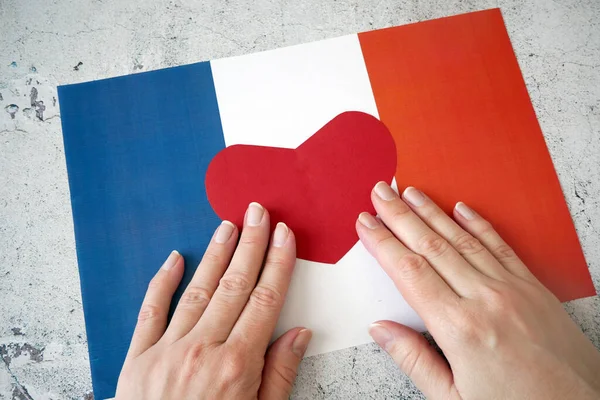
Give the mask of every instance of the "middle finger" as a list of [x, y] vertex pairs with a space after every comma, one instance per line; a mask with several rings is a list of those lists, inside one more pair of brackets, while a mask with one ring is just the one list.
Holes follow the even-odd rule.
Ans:
[[269, 239], [269, 214], [259, 203], [250, 203], [244, 221], [244, 228], [241, 235], [239, 244], [228, 268], [220, 281], [219, 285], [206, 310], [190, 334], [208, 342], [222, 342], [226, 341], [239, 316], [247, 302], [251, 292], [254, 288], [264, 260], [265, 253]]
[[445, 240], [420, 219], [386, 182], [379, 182], [374, 188], [371, 194], [373, 205], [383, 221], [399, 240], [403, 242], [410, 250], [424, 257], [429, 263], [457, 294], [461, 296], [469, 296], [474, 282], [480, 282], [484, 277], [480, 272], [476, 270]]

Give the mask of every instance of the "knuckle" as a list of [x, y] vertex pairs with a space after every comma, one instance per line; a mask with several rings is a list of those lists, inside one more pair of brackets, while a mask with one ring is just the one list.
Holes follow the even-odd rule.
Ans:
[[290, 264], [288, 260], [287, 260], [283, 257], [271, 254], [269, 254], [266, 261], [265, 265], [269, 266], [270, 268], [281, 269], [285, 269]]
[[150, 320], [157, 318], [161, 314], [160, 309], [158, 306], [152, 304], [146, 303], [145, 302], [142, 306], [138, 315], [138, 321], [141, 325], [142, 324]]
[[493, 253], [498, 260], [501, 261], [507, 261], [512, 260], [516, 258], [516, 255], [513, 249], [505, 243], [500, 244], [494, 248]]
[[399, 363], [400, 369], [406, 373], [409, 377], [413, 377], [413, 374], [419, 363], [422, 353], [416, 346], [408, 346]]
[[428, 268], [428, 265], [426, 261], [422, 256], [413, 253], [409, 253], [402, 256], [397, 262], [399, 270], [402, 271], [404, 276], [412, 276], [420, 274]]
[[522, 300], [522, 296], [519, 292], [521, 291], [520, 285], [514, 288], [515, 283], [509, 284], [497, 281], [489, 284], [484, 287], [481, 296], [488, 308], [493, 311], [495, 315], [502, 315], [512, 320], [519, 312], [519, 305]]
[[377, 253], [381, 253], [383, 252], [397, 240], [395, 237], [388, 233], [383, 237], [381, 237], [376, 240], [374, 248]]
[[292, 387], [294, 383], [297, 373], [295, 369], [287, 365], [280, 364], [272, 368], [281, 383], [286, 385], [288, 387]]
[[261, 245], [263, 240], [258, 235], [250, 234], [245, 234], [247, 235], [242, 235], [239, 242], [239, 245], [250, 246], [254, 246]]
[[419, 253], [423, 254], [428, 257], [434, 258], [443, 255], [449, 248], [449, 244], [443, 239], [439, 236], [432, 234], [427, 234], [421, 238], [417, 246]]
[[497, 347], [498, 339], [494, 327], [494, 323], [479, 310], [475, 310], [460, 308], [459, 310], [449, 311], [452, 323], [446, 328], [447, 334], [460, 344], [478, 347], [485, 346]]
[[411, 213], [411, 211], [410, 207], [403, 202], [396, 202], [398, 203], [394, 205], [394, 209], [391, 215], [391, 220], [394, 223], [400, 222], [402, 220], [409, 214]]
[[456, 335], [461, 342], [466, 343], [473, 344], [479, 342], [481, 337], [481, 330], [478, 319], [472, 315], [467, 313], [468, 314], [463, 314], [455, 320], [457, 322], [455, 326], [456, 330]]
[[471, 255], [479, 253], [485, 250], [485, 248], [479, 240], [470, 235], [465, 233], [455, 238], [453, 242], [456, 249], [460, 254], [465, 255]]
[[487, 221], [483, 221], [479, 229], [479, 235], [481, 236], [485, 236], [487, 235], [496, 233], [491, 223]]
[[258, 285], [253, 291], [250, 299], [260, 307], [265, 308], [273, 308], [281, 304], [283, 296], [279, 290], [273, 287], [264, 285]]
[[246, 372], [247, 358], [245, 354], [239, 350], [231, 350], [224, 355], [220, 376], [220, 380], [222, 385], [227, 387], [241, 380]]
[[189, 306], [198, 307], [198, 306], [205, 307], [209, 302], [212, 296], [212, 292], [205, 288], [198, 286], [188, 286], [182, 296], [178, 304], [185, 307]]
[[[469, 312], [456, 319], [456, 323], [453, 329], [453, 335], [460, 343], [479, 348], [483, 347], [495, 350], [502, 346], [503, 339], [502, 331], [498, 329], [496, 323], [478, 313], [473, 312]], [[499, 314], [495, 317], [502, 319], [508, 318], [513, 319], [510, 315]]]
[[226, 295], [237, 296], [247, 294], [250, 290], [251, 286], [249, 281], [246, 277], [239, 274], [234, 275], [227, 275], [221, 278], [219, 286], [221, 287], [223, 291]]
[[161, 288], [164, 284], [164, 278], [161, 273], [159, 273], [153, 277], [148, 284], [148, 288], [149, 290]]
[[509, 296], [505, 291], [500, 288], [495, 287], [487, 285], [483, 288], [482, 296], [488, 306], [496, 311], [507, 311], [507, 308], [510, 304], [510, 300]]
[[218, 254], [212, 251], [207, 251], [203, 256], [202, 262], [207, 263], [212, 265], [215, 264], [221, 263], [222, 259], [222, 257]]
[[182, 369], [185, 376], [194, 376], [199, 369], [201, 365], [201, 361], [205, 348], [205, 346], [200, 342], [190, 344], [185, 350], [182, 365]]

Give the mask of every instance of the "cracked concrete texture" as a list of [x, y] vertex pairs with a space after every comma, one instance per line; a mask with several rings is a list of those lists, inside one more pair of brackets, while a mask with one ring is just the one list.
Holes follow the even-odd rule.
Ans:
[[[61, 132], [56, 95], [56, 85], [109, 77], [273, 48], [492, 7], [501, 8], [535, 108], [559, 176], [597, 289], [600, 285], [600, 22], [600, 3], [594, 0], [568, 0], [559, 2], [514, 0], [411, 1], [303, 0], [216, 1], [166, 0], [92, 0], [85, 3], [67, 0], [1, 0], [0, 9], [0, 215], [0, 399], [91, 399], [91, 386]], [[414, 386], [375, 345], [365, 345], [304, 360], [293, 395], [296, 399], [397, 398], [421, 398]], [[596, 345], [600, 348], [600, 299], [596, 297], [567, 303], [567, 310]], [[38, 118], [39, 103], [43, 102], [42, 118]], [[32, 88], [38, 94], [32, 102]]]

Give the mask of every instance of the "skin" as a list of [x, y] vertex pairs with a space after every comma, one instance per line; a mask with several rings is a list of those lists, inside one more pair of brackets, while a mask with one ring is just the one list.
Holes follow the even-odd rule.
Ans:
[[238, 232], [234, 225], [225, 221], [217, 229], [195, 274], [179, 302], [170, 324], [166, 327], [170, 301], [182, 277], [184, 264], [183, 259], [177, 252], [173, 252], [150, 283], [142, 305], [130, 347], [118, 382], [116, 399], [281, 399], [289, 397], [297, 369], [311, 337], [311, 331], [299, 327], [288, 331], [267, 349], [287, 291], [295, 261], [295, 236], [285, 224], [279, 224], [269, 242], [269, 213], [261, 206], [253, 202], [246, 213], [243, 231], [238, 241]]
[[[356, 221], [356, 229], [361, 241], [390, 277], [407, 302], [418, 312], [443, 353], [435, 351], [422, 335], [407, 327], [392, 321], [378, 321], [371, 325], [369, 333], [427, 397], [433, 399], [597, 399], [600, 395], [600, 354], [571, 320], [559, 301], [533, 275], [487, 221], [463, 203], [458, 203], [451, 218], [423, 193], [409, 186], [400, 197], [383, 181], [372, 190], [371, 197], [379, 218], [363, 212]], [[252, 204], [246, 214], [244, 228], [238, 244], [238, 231], [227, 221], [218, 228], [196, 273], [180, 302], [170, 324], [166, 327], [169, 304], [183, 273], [183, 259], [177, 252], [172, 253], [150, 284], [117, 388], [117, 399], [247, 398], [284, 399], [290, 394], [297, 369], [311, 337], [310, 330], [301, 327], [290, 330], [268, 347], [291, 277], [295, 261], [295, 239], [292, 231], [283, 224], [279, 224], [269, 244], [269, 214], [260, 206]]]

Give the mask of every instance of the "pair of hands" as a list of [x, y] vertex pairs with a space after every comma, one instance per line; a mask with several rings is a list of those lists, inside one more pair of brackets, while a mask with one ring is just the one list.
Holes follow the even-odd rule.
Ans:
[[[360, 239], [390, 277], [407, 302], [417, 311], [444, 354], [445, 358], [434, 350], [422, 335], [407, 327], [391, 321], [376, 321], [370, 328], [371, 336], [428, 397], [434, 399], [525, 398], [546, 399], [571, 398], [594, 399], [600, 397], [600, 355], [565, 312], [560, 303], [530, 272], [487, 221], [461, 202], [456, 205], [453, 220], [416, 188], [407, 188], [401, 198], [383, 181], [372, 190], [372, 201], [381, 220], [363, 212], [357, 220], [356, 229]], [[269, 342], [285, 299], [295, 262], [295, 239], [292, 231], [280, 222], [269, 241], [269, 213], [261, 206], [252, 202], [247, 211], [241, 236], [233, 224], [224, 221], [215, 233], [193, 278], [183, 295], [167, 328], [167, 318], [170, 302], [183, 274], [183, 258], [174, 251], [150, 283], [117, 387], [117, 399], [180, 399], [187, 398], [284, 399], [290, 394], [299, 364], [311, 338], [310, 330], [299, 327], [288, 331], [269, 347]]]

